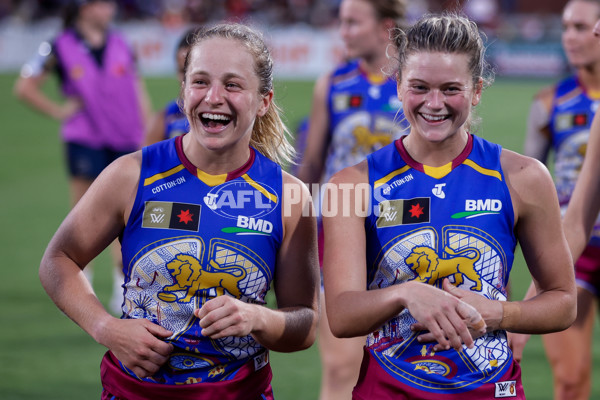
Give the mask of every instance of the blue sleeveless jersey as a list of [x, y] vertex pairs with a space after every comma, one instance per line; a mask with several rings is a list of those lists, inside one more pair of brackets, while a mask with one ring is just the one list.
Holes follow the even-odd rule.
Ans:
[[170, 139], [184, 134], [189, 132], [189, 123], [186, 116], [181, 111], [178, 104], [177, 105], [177, 100], [172, 100], [165, 108], [165, 128], [164, 132], [165, 134], [164, 139]]
[[[501, 147], [470, 134], [468, 145], [459, 157], [447, 165], [436, 168], [425, 166], [412, 160], [399, 140], [368, 157], [369, 184], [374, 188], [371, 212], [366, 219], [368, 290], [374, 290], [414, 280], [439, 287], [446, 276], [457, 287], [475, 292], [490, 299], [507, 300], [506, 286], [513, 261], [516, 239], [513, 231], [514, 217], [511, 199], [500, 164]], [[415, 339], [421, 332], [411, 332], [410, 327], [416, 321], [406, 309], [367, 336], [366, 348], [388, 374], [403, 387], [409, 386], [412, 393], [427, 392], [442, 394], [467, 393], [483, 384], [496, 381], [508, 371], [513, 363], [512, 354], [507, 344], [505, 331], [491, 332], [476, 340], [473, 350], [464, 346], [460, 352], [453, 350], [434, 352], [432, 343], [421, 344]]]
[[168, 362], [148, 381], [173, 384], [229, 380], [242, 365], [254, 359], [257, 370], [267, 362], [267, 351], [251, 337], [230, 337], [214, 340], [204, 337], [193, 311], [215, 296], [228, 295], [248, 303], [263, 304], [274, 275], [277, 254], [283, 235], [281, 206], [282, 172], [279, 166], [251, 148], [251, 159], [241, 169], [225, 175], [209, 175], [195, 168], [183, 154], [181, 137], [157, 143], [143, 149], [143, 155], [140, 182], [131, 214], [122, 236], [122, 249], [125, 278], [125, 291], [122, 318], [145, 318], [175, 333], [167, 340], [176, 346]]
[[[590, 133], [591, 122], [600, 102], [600, 98], [592, 98], [574, 75], [558, 83], [555, 90], [549, 124], [552, 137], [552, 144], [555, 155], [554, 179], [557, 190], [559, 201], [564, 212], [570, 199], [582, 166]], [[600, 246], [600, 217], [594, 227], [591, 243], [596, 246]]]
[[402, 109], [402, 105], [397, 96], [397, 83], [391, 78], [379, 81], [372, 80], [360, 69], [358, 61], [351, 61], [341, 66], [332, 74], [328, 99], [328, 108], [330, 119], [329, 138], [330, 142], [322, 182], [327, 182], [331, 176], [342, 169], [356, 164], [364, 160], [367, 155], [383, 147], [402, 135], [406, 123]]

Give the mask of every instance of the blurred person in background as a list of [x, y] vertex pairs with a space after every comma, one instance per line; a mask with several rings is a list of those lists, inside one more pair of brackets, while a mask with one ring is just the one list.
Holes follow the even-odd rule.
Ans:
[[[169, 139], [183, 134], [189, 132], [189, 123], [177, 99], [174, 99], [166, 105], [164, 109], [158, 112], [150, 125], [145, 138], [145, 145], [149, 145], [159, 141]], [[184, 66], [186, 57], [191, 44], [201, 28], [189, 28], [181, 38], [176, 48], [175, 59], [177, 70], [177, 77], [180, 85], [183, 81]]]
[[[577, 259], [585, 249], [595, 228], [598, 215], [600, 211], [600, 169], [600, 113], [595, 113], [590, 130], [590, 137], [586, 149], [586, 155], [564, 218], [563, 224], [567, 238], [569, 242], [573, 258]], [[598, 20], [594, 28], [594, 35], [600, 39], [600, 20]]]
[[469, 0], [463, 4], [463, 12], [476, 23], [483, 32], [489, 35], [494, 31], [498, 23], [499, 10], [499, 6], [496, 0]]
[[[137, 71], [135, 55], [123, 36], [111, 28], [117, 8], [115, 1], [103, 0], [72, 0], [64, 8], [63, 29], [51, 43], [42, 43], [35, 58], [24, 66], [14, 88], [16, 96], [30, 107], [60, 122], [69, 181], [71, 202], [72, 206], [76, 204], [102, 170], [116, 158], [137, 150], [141, 147], [146, 123], [151, 113], [150, 101], [141, 77]], [[123, 276], [119, 245], [116, 241], [111, 250], [114, 265], [113, 274], [113, 291], [110, 301], [110, 308], [113, 313], [120, 314], [123, 300]], [[42, 89], [51, 74], [57, 74], [64, 100], [57, 102], [46, 95]], [[92, 280], [92, 268], [87, 268], [88, 279]]]
[[[574, 74], [539, 92], [532, 103], [528, 121], [524, 150], [525, 154], [547, 163], [550, 152], [554, 152], [554, 180], [563, 215], [570, 202], [586, 153], [592, 121], [600, 103], [600, 41], [594, 35], [593, 28], [600, 15], [600, 0], [570, 0], [564, 8], [562, 15], [562, 44], [569, 63], [574, 70]], [[583, 251], [576, 251], [580, 256], [575, 259], [576, 280], [578, 288], [577, 305], [577, 318], [571, 327], [565, 331], [542, 336], [546, 353], [552, 369], [554, 384], [554, 398], [558, 400], [581, 400], [589, 398], [591, 387], [591, 347], [597, 299], [600, 293], [600, 220], [598, 220], [591, 238]], [[528, 335], [509, 335], [515, 356], [520, 361]], [[565, 231], [572, 250], [573, 237], [567, 228], [571, 218], [567, 215], [565, 219]], [[530, 298], [536, 293], [537, 283], [533, 281], [525, 297]]]
[[[390, 143], [401, 136], [405, 127], [401, 104], [398, 99], [395, 79], [387, 75], [389, 62], [388, 55], [391, 29], [405, 26], [406, 0], [342, 0], [339, 11], [339, 32], [345, 45], [347, 61], [331, 72], [320, 77], [315, 84], [307, 134], [304, 145], [304, 153], [298, 168], [297, 176], [308, 185], [327, 182], [332, 175], [342, 169], [362, 161], [368, 154]], [[358, 376], [365, 338], [338, 339], [332, 335], [324, 309], [326, 293], [322, 293], [322, 308], [319, 329], [319, 345], [322, 369], [320, 400], [349, 399]], [[319, 254], [323, 251], [322, 232], [319, 237]], [[313, 193], [317, 203], [319, 194]]]

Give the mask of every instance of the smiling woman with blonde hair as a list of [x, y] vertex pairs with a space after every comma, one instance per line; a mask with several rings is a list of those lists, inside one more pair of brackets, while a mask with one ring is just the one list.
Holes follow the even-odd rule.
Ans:
[[[273, 106], [272, 63], [270, 54], [260, 34], [244, 25], [225, 24], [201, 31], [191, 45], [186, 60], [181, 95], [191, 132], [150, 146], [114, 161], [100, 176], [62, 224], [48, 245], [40, 266], [41, 283], [57, 306], [108, 350], [101, 363], [102, 399], [125, 398], [131, 400], [154, 399], [273, 399], [269, 350], [288, 352], [309, 348], [315, 339], [318, 311], [318, 274], [316, 252], [316, 225], [314, 217], [303, 215], [302, 210], [312, 205], [309, 193], [300, 181], [286, 173], [274, 160], [285, 160], [290, 151], [279, 115]], [[121, 238], [125, 271], [124, 314], [120, 320], [107, 313], [83, 277], [82, 268], [116, 237]], [[278, 307], [265, 307], [266, 295], [273, 286]]]

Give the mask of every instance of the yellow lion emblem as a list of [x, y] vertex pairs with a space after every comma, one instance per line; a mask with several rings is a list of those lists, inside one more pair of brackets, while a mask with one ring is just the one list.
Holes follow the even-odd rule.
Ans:
[[[437, 253], [431, 248], [423, 246], [416, 246], [412, 251], [410, 255], [405, 258], [406, 264], [418, 275], [414, 280], [433, 285], [439, 280], [453, 276], [455, 285], [458, 286], [464, 282], [464, 276], [476, 283], [471, 289], [475, 291], [481, 291], [482, 287], [480, 275], [475, 271], [474, 265], [482, 255], [479, 250], [475, 248], [467, 248], [457, 252], [448, 247], [444, 250], [454, 257], [445, 259], [439, 257]], [[464, 255], [471, 252], [471, 255]]]
[[352, 152], [355, 153], [361, 148], [365, 151], [372, 151], [375, 146], [379, 144], [378, 148], [383, 147], [388, 144], [392, 142], [392, 138], [389, 134], [381, 133], [371, 133], [369, 129], [363, 126], [360, 126], [355, 128], [352, 132], [355, 138], [355, 144]]
[[217, 296], [223, 295], [225, 290], [235, 297], [240, 298], [242, 294], [238, 286], [239, 282], [245, 278], [247, 274], [246, 270], [240, 266], [224, 267], [221, 266], [215, 261], [211, 259], [209, 268], [203, 269], [199, 261], [192, 256], [179, 254], [170, 262], [166, 266], [170, 272], [175, 283], [173, 285], [164, 287], [162, 291], [157, 294], [158, 298], [166, 302], [189, 302], [198, 291], [215, 288]]

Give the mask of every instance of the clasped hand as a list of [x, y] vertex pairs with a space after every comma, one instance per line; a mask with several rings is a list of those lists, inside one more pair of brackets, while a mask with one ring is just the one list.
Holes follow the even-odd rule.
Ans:
[[486, 333], [486, 321], [478, 309], [477, 304], [481, 303], [481, 299], [489, 301], [480, 295], [456, 288], [450, 283], [448, 279], [444, 279], [442, 285], [443, 291], [428, 284], [419, 284], [413, 288], [415, 295], [408, 296], [409, 300], [407, 307], [412, 315], [418, 322], [411, 326], [412, 331], [429, 331], [418, 336], [419, 342], [437, 342], [433, 349], [435, 351], [446, 350], [451, 347], [457, 350], [461, 349], [463, 344], [470, 348], [474, 346], [474, 340]]
[[106, 326], [105, 332], [108, 332], [106, 345], [117, 358], [138, 377], [143, 378], [154, 375], [168, 359], [174, 347], [173, 345], [164, 340], [174, 333], [166, 329], [145, 319], [118, 319], [114, 318], [111, 323]]
[[[106, 327], [106, 332], [110, 332], [106, 345], [118, 359], [138, 377], [143, 378], [155, 374], [168, 359], [175, 346], [164, 340], [174, 333], [145, 319], [116, 319]], [[229, 296], [220, 296], [206, 302], [202, 307], [194, 311], [194, 315], [199, 318], [202, 329], [202, 334], [213, 339], [217, 339], [227, 336], [245, 336], [251, 333], [254, 327], [255, 318], [254, 307]]]
[[252, 305], [238, 300], [230, 296], [219, 296], [208, 301], [200, 308], [194, 311], [194, 315], [200, 319], [201, 332], [203, 336], [209, 337], [212, 339], [217, 339], [229, 336], [243, 337], [252, 333], [257, 316], [255, 314], [256, 307]]

